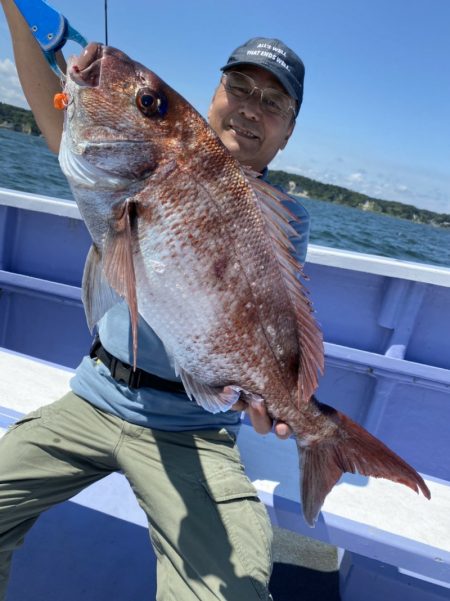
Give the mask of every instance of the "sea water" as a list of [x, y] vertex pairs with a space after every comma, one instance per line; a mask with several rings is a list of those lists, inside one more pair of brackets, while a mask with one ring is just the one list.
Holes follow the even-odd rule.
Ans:
[[[450, 229], [445, 229], [348, 207], [310, 198], [299, 198], [311, 215], [311, 228], [310, 241], [315, 244], [336, 248], [443, 266], [450, 267]], [[56, 156], [49, 151], [43, 139], [0, 128], [0, 187], [8, 188], [61, 198], [73, 199], [67, 183], [60, 169]]]

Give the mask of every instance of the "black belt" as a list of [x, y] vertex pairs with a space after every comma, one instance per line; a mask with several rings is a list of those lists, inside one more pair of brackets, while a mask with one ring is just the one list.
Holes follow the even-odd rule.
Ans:
[[98, 358], [109, 370], [113, 379], [119, 382], [123, 382], [131, 388], [135, 388], [148, 387], [159, 390], [178, 393], [185, 392], [183, 384], [179, 382], [167, 380], [145, 371], [139, 368], [133, 371], [133, 366], [122, 362], [117, 358], [111, 355], [103, 346], [97, 334], [92, 344], [89, 354], [92, 359]]

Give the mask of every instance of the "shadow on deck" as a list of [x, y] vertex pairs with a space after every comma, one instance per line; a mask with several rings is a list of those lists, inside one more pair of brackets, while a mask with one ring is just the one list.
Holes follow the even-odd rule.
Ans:
[[[110, 601], [114, 599], [125, 599], [129, 601], [154, 600], [156, 594], [155, 571], [156, 563], [146, 528], [72, 502], [66, 502], [44, 513], [31, 530], [23, 547], [15, 554], [7, 601], [92, 601]], [[337, 568], [337, 554], [335, 548], [276, 527], [274, 543], [274, 569], [271, 582], [271, 591], [275, 601], [292, 601], [299, 598], [308, 601], [339, 601], [339, 578]]]

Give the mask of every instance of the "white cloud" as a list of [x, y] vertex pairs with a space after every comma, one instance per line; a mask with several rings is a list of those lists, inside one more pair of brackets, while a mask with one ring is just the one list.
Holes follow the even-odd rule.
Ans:
[[25, 108], [29, 108], [28, 104], [25, 98], [20, 84], [15, 65], [8, 57], [4, 59], [0, 59], [0, 101], [9, 104]]
[[347, 177], [348, 181], [353, 182], [351, 183], [358, 182], [362, 182], [364, 178], [364, 174], [360, 171], [358, 171], [353, 173], [352, 173]]

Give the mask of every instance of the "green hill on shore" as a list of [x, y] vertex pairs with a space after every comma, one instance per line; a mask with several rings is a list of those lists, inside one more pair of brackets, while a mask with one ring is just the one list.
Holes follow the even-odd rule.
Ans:
[[40, 131], [38, 127], [31, 111], [4, 103], [0, 102], [0, 127], [33, 135], [40, 135]]
[[301, 196], [310, 197], [315, 200], [321, 200], [349, 206], [363, 210], [380, 213], [417, 222], [450, 229], [450, 214], [442, 214], [419, 208], [412, 205], [398, 202], [378, 199], [335, 185], [325, 184], [303, 176], [282, 171], [269, 171], [269, 181], [275, 185], [281, 186], [292, 194], [297, 194]]

